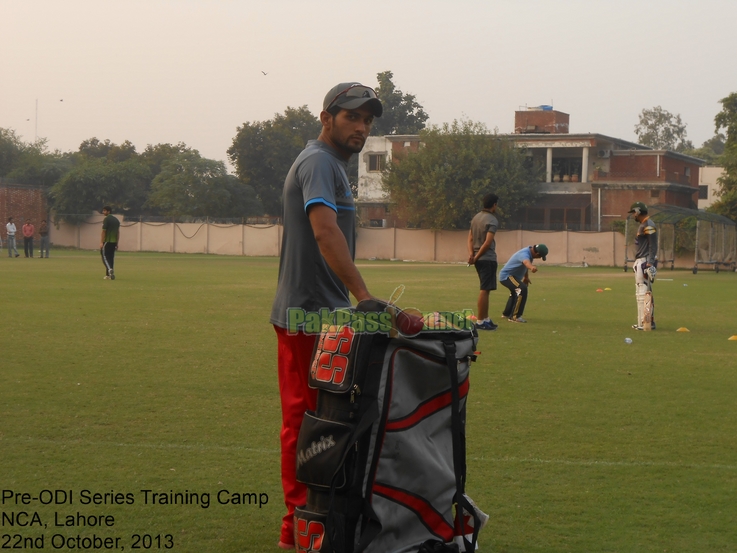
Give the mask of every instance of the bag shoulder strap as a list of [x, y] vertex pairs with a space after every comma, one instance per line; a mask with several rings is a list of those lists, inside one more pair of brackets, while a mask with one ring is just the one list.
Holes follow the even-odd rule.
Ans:
[[[456, 487], [454, 501], [456, 505], [456, 517], [460, 530], [466, 553], [473, 553], [475, 547], [481, 522], [475, 510], [465, 495], [466, 462], [460, 406], [460, 398], [458, 376], [458, 361], [456, 357], [456, 342], [444, 339], [443, 344], [450, 377], [452, 402], [451, 407], [451, 420], [453, 459]], [[467, 540], [463, 512], [467, 512], [474, 518], [474, 528], [471, 541]]]

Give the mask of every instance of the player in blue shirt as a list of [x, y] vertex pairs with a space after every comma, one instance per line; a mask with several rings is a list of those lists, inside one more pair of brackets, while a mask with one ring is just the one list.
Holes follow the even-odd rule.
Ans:
[[528, 322], [522, 317], [527, 299], [527, 289], [530, 283], [529, 272], [537, 273], [537, 269], [532, 260], [542, 258], [544, 262], [548, 253], [548, 247], [544, 244], [538, 244], [521, 249], [512, 256], [500, 271], [500, 283], [510, 290], [510, 295], [502, 316], [511, 322], [524, 323]]

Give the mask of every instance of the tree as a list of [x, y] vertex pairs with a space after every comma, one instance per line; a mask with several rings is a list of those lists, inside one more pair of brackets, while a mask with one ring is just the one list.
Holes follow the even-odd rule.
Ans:
[[721, 133], [716, 133], [714, 137], [704, 142], [700, 148], [689, 150], [683, 150], [685, 154], [703, 159], [710, 165], [719, 165], [721, 156], [724, 152], [726, 137]]
[[110, 161], [119, 162], [126, 161], [138, 155], [135, 147], [131, 142], [127, 140], [120, 145], [113, 143], [107, 138], [103, 143], [96, 138], [92, 138], [81, 142], [79, 149], [79, 153], [87, 157], [94, 158], [107, 159]]
[[429, 117], [422, 107], [416, 100], [415, 96], [410, 94], [403, 94], [392, 81], [393, 75], [392, 71], [385, 71], [377, 74], [377, 80], [379, 84], [376, 90], [377, 94], [383, 105], [383, 116], [375, 119], [372, 129], [372, 134], [379, 136], [397, 134], [417, 134], [425, 127], [425, 123]]
[[717, 180], [720, 185], [719, 200], [712, 205], [710, 210], [737, 221], [737, 91], [720, 100], [723, 109], [715, 116], [715, 125], [717, 134], [723, 128], [726, 132], [726, 140], [723, 153], [720, 160], [724, 170], [724, 175]]
[[227, 170], [223, 162], [201, 157], [197, 150], [187, 150], [175, 155], [162, 163], [161, 170], [153, 180], [147, 205], [158, 209], [167, 216], [178, 217], [190, 216], [195, 217], [239, 218], [259, 214], [261, 210], [261, 206], [252, 187], [244, 184], [235, 177], [227, 174]]
[[515, 147], [513, 143], [492, 133], [481, 123], [466, 121], [455, 121], [440, 127], [432, 127], [420, 133], [422, 146], [418, 152], [405, 154], [394, 159], [385, 172], [383, 186], [390, 196], [398, 214], [414, 224], [437, 229], [466, 229], [475, 213], [479, 212], [481, 199], [486, 193], [493, 192], [499, 196], [500, 216], [504, 220], [504, 214], [513, 214], [535, 200], [542, 169], [530, 166], [523, 151]]
[[[725, 189], [723, 184], [719, 194], [719, 200], [713, 203], [707, 210], [708, 211], [724, 216], [737, 222], [737, 188]], [[724, 177], [723, 177], [718, 180], [721, 181]]]
[[57, 217], [72, 222], [83, 219], [91, 212], [99, 209], [106, 204], [112, 206], [114, 211], [128, 215], [139, 214], [141, 207], [145, 201], [149, 183], [151, 178], [149, 169], [135, 158], [122, 162], [113, 162], [105, 158], [85, 158], [62, 177], [50, 190], [51, 207], [56, 211]]
[[162, 164], [169, 159], [177, 155], [192, 150], [185, 144], [181, 142], [175, 145], [167, 143], [162, 143], [155, 145], [148, 145], [144, 151], [140, 155], [141, 161], [147, 165], [151, 171], [153, 178], [161, 171]]
[[261, 122], [245, 123], [238, 129], [232, 145], [227, 151], [229, 158], [235, 167], [237, 175], [243, 183], [252, 186], [261, 202], [266, 213], [272, 215], [282, 215], [281, 199], [284, 182], [291, 165], [310, 139], [317, 139], [321, 130], [321, 123], [308, 109], [306, 105], [299, 108], [288, 107], [283, 114], [275, 114], [274, 119]]
[[680, 115], [673, 115], [659, 105], [651, 109], [643, 109], [639, 117], [639, 122], [635, 127], [635, 132], [638, 137], [638, 143], [656, 149], [668, 150], [680, 152], [693, 148], [693, 143], [686, 138], [686, 125], [682, 121]]
[[[149, 201], [153, 190], [153, 182], [167, 164], [175, 160], [186, 165], [184, 172], [195, 176], [199, 170], [206, 186], [213, 186], [212, 195], [223, 195], [229, 203], [228, 210], [219, 205], [217, 212], [195, 214], [217, 217], [242, 217], [244, 212], [244, 205], [259, 205], [252, 190], [238, 182], [236, 178], [227, 174], [224, 164], [202, 158], [184, 143], [148, 145], [143, 153], [138, 154], [134, 145], [128, 139], [119, 145], [110, 141], [91, 138], [81, 143], [78, 152], [64, 156], [66, 173], [50, 191], [51, 204], [61, 218], [71, 221], [75, 221], [85, 217], [90, 211], [99, 209], [104, 204], [109, 204], [118, 212], [130, 217], [145, 214], [160, 214], [159, 206], [165, 206], [168, 214], [181, 214], [176, 210], [166, 206], [165, 202]], [[199, 164], [217, 164], [210, 177], [205, 178], [208, 169], [195, 168], [195, 158]], [[198, 196], [201, 201], [204, 192]], [[193, 213], [183, 212], [187, 216]], [[189, 211], [194, 211], [190, 204]]]
[[71, 154], [62, 154], [59, 150], [49, 154], [47, 147], [47, 139], [41, 137], [32, 143], [23, 142], [12, 130], [0, 129], [0, 175], [18, 183], [35, 185], [50, 186], [56, 183], [63, 174], [71, 168], [72, 164]]
[[0, 177], [3, 177], [12, 171], [23, 149], [24, 145], [23, 141], [18, 137], [13, 129], [0, 128]]
[[34, 148], [30, 148], [22, 153], [18, 162], [14, 168], [6, 177], [18, 183], [34, 185], [39, 185], [49, 187], [53, 185], [67, 172], [73, 167], [73, 160], [70, 154], [63, 154], [58, 151], [51, 153], [47, 153]]

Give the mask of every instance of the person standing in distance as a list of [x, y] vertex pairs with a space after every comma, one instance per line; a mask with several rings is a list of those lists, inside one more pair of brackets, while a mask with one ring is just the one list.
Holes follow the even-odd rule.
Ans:
[[13, 257], [13, 251], [16, 258], [19, 257], [19, 254], [16, 247], [16, 233], [17, 231], [16, 226], [13, 221], [13, 217], [8, 217], [8, 221], [6, 225], [7, 237], [8, 257]]
[[325, 96], [320, 119], [322, 130], [317, 140], [310, 140], [294, 162], [285, 180], [283, 192], [283, 234], [276, 295], [270, 318], [278, 338], [278, 376], [282, 409], [281, 448], [281, 471], [284, 496], [287, 512], [283, 518], [278, 546], [283, 549], [295, 549], [293, 509], [306, 503], [306, 487], [296, 481], [296, 444], [304, 412], [316, 408], [316, 391], [308, 387], [309, 369], [317, 335], [305, 333], [303, 328], [288, 328], [288, 309], [295, 308], [316, 312], [323, 308], [333, 309], [350, 306], [349, 292], [359, 301], [372, 298], [354, 262], [356, 222], [354, 203], [346, 171], [349, 157], [361, 151], [370, 132], [374, 117], [382, 116], [383, 108], [373, 89], [354, 82], [337, 84]]
[[102, 223], [100, 249], [102, 260], [106, 270], [105, 279], [115, 280], [114, 267], [114, 263], [115, 253], [118, 247], [120, 222], [116, 217], [112, 215], [112, 210], [110, 206], [103, 206], [102, 213], [105, 217]]
[[490, 319], [488, 311], [489, 307], [489, 291], [497, 289], [497, 277], [496, 273], [498, 264], [495, 249], [495, 237], [498, 227], [498, 221], [494, 214], [497, 208], [498, 196], [492, 193], [484, 195], [482, 202], [483, 209], [472, 218], [468, 238], [468, 249], [469, 255], [468, 264], [475, 266], [480, 282], [480, 290], [477, 303], [477, 319], [476, 328], [480, 330], [496, 330], [498, 326]]
[[522, 323], [528, 322], [522, 316], [526, 305], [528, 290], [530, 283], [529, 272], [536, 273], [538, 268], [533, 264], [533, 260], [541, 257], [544, 262], [548, 253], [548, 247], [544, 244], [538, 244], [521, 249], [515, 253], [504, 266], [500, 272], [500, 283], [510, 290], [510, 295], [503, 313], [501, 317], [506, 318], [511, 322]]
[[24, 252], [26, 258], [33, 258], [33, 240], [35, 232], [35, 228], [30, 219], [26, 219], [25, 223], [22, 227], [22, 231], [24, 239]]
[[[647, 205], [642, 202], [635, 202], [628, 213], [634, 215], [634, 219], [639, 223], [635, 238], [636, 258], [633, 267], [635, 275], [637, 311], [637, 322], [631, 328], [638, 330], [643, 330], [645, 297], [648, 291], [652, 292], [652, 287], [656, 274], [656, 259], [658, 247], [657, 229], [649, 217]], [[652, 300], [651, 329], [656, 329], [654, 315], [654, 300]]]
[[49, 259], [49, 232], [48, 225], [46, 220], [42, 220], [42, 221], [39, 227], [40, 243], [40, 257], [44, 259], [44, 252], [46, 253], [45, 257]]

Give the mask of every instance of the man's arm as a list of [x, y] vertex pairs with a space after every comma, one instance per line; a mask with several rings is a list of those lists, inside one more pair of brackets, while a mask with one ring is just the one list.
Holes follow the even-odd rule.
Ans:
[[470, 265], [474, 264], [473, 241], [473, 235], [472, 230], [469, 230], [468, 238], [467, 243], [469, 256], [468, 259], [468, 264]]
[[100, 248], [103, 248], [105, 239], [106, 230], [103, 228], [101, 232], [101, 235]]
[[651, 227], [645, 231], [649, 230], [653, 231], [647, 234], [648, 246], [647, 264], [654, 266], [657, 253], [658, 244], [657, 237], [657, 233], [654, 227]]
[[537, 272], [537, 267], [528, 260], [524, 258], [523, 263], [523, 265], [530, 271], [534, 273]]
[[474, 262], [480, 258], [491, 246], [494, 239], [495, 233], [490, 231], [486, 233], [486, 237], [484, 242], [479, 249], [474, 258]]
[[372, 298], [352, 258], [345, 238], [337, 223], [337, 213], [331, 208], [323, 204], [315, 204], [309, 207], [308, 215], [315, 238], [321, 253], [328, 265], [358, 301]]

